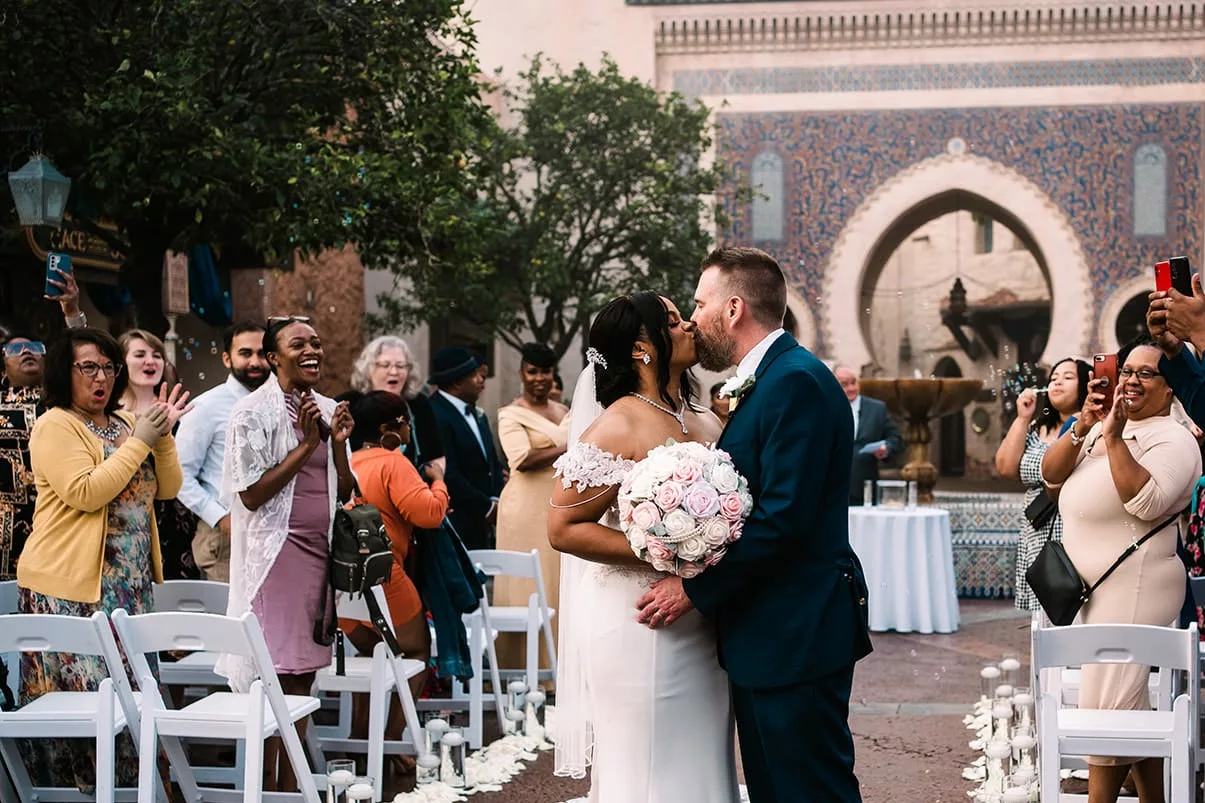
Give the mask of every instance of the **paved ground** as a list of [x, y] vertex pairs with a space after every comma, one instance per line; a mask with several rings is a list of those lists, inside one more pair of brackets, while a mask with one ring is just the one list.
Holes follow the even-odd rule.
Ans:
[[[970, 737], [961, 720], [979, 694], [978, 670], [985, 661], [999, 660], [1004, 650], [1028, 655], [1028, 617], [1015, 612], [1011, 601], [961, 601], [962, 628], [953, 635], [876, 634], [874, 654], [859, 664], [855, 679], [851, 725], [856, 740], [857, 769], [866, 803], [962, 803], [970, 786], [960, 773], [974, 756], [968, 745]], [[546, 754], [499, 792], [473, 796], [480, 803], [555, 803], [586, 794], [588, 783], [553, 778], [551, 755]]]

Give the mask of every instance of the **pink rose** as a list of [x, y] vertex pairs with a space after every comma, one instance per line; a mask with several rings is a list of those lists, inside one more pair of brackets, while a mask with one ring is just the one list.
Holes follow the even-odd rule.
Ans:
[[659, 539], [650, 537], [647, 541], [646, 547], [649, 557], [654, 561], [670, 561], [673, 557], [674, 553]]
[[732, 543], [740, 539], [743, 529], [743, 521], [738, 521], [730, 522], [730, 534], [728, 542]]
[[682, 563], [678, 571], [679, 576], [685, 579], [689, 579], [697, 576], [702, 572], [702, 568], [699, 564], [692, 561]]
[[714, 566], [720, 562], [726, 554], [726, 548], [720, 548], [705, 557], [704, 562], [707, 566]]
[[647, 531], [651, 529], [661, 522], [661, 514], [656, 505], [648, 501], [644, 501], [632, 508], [631, 513], [631, 521], [633, 525]]
[[619, 516], [621, 521], [628, 521], [632, 512], [632, 506], [629, 499], [620, 497], [618, 501], [618, 508]]
[[654, 498], [658, 506], [662, 510], [666, 512], [672, 511], [681, 505], [684, 493], [684, 489], [682, 485], [673, 481], [666, 481], [657, 488]]
[[743, 518], [744, 510], [744, 503], [738, 493], [729, 493], [720, 497], [719, 506], [719, 513], [726, 519], [730, 521], [738, 521]]
[[687, 512], [697, 519], [703, 519], [716, 514], [720, 507], [720, 499], [714, 488], [709, 484], [701, 482], [696, 482], [687, 489], [683, 502], [683, 506]]
[[702, 475], [702, 471], [700, 466], [692, 460], [688, 459], [684, 459], [678, 463], [673, 474], [673, 479], [678, 482], [688, 485], [697, 481]]

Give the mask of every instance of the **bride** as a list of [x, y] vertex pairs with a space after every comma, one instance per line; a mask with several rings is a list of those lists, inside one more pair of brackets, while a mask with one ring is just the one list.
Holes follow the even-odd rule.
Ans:
[[649, 291], [615, 299], [599, 312], [589, 332], [589, 363], [574, 393], [570, 449], [556, 463], [558, 478], [548, 519], [550, 544], [562, 553], [556, 774], [582, 778], [591, 766], [591, 803], [734, 803], [738, 800], [734, 752], [734, 732], [727, 678], [717, 662], [714, 629], [695, 610], [654, 630], [637, 622], [636, 602], [661, 575], [636, 557], [617, 526], [616, 501], [619, 485], [638, 460], [667, 440], [715, 443], [722, 428], [713, 413], [690, 405], [690, 385], [684, 374], [695, 362], [694, 327], [669, 300]]

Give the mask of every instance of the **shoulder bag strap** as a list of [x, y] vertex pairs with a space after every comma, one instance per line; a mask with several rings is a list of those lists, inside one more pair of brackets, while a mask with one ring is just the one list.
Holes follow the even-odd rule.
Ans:
[[1115, 561], [1090, 588], [1085, 590], [1082, 599], [1086, 600], [1114, 571], [1144, 543], [1178, 519], [1180, 515], [1178, 511], [1151, 530], [1141, 538], [1131, 544]]
[[364, 591], [364, 598], [371, 616], [373, 624], [382, 637], [393, 656], [400, 656], [402, 652], [391, 627], [386, 620], [375, 596], [371, 588]]

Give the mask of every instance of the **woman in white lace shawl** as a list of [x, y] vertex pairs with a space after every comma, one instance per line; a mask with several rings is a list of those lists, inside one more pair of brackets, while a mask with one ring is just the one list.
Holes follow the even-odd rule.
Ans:
[[[335, 504], [350, 497], [353, 487], [347, 440], [354, 425], [346, 406], [313, 391], [322, 374], [323, 352], [320, 337], [305, 318], [270, 319], [263, 345], [274, 376], [235, 406], [229, 421], [223, 476], [223, 495], [231, 510], [231, 576], [228, 615], [239, 616], [250, 610], [257, 616], [285, 694], [310, 695], [315, 671], [330, 664], [330, 648], [314, 641], [315, 620], [335, 615], [329, 608], [327, 560]], [[276, 773], [279, 739], [270, 740], [265, 757], [265, 791], [296, 791], [296, 780], [286, 760]], [[254, 679], [249, 661], [224, 654], [216, 666], [235, 690], [245, 691]]]

